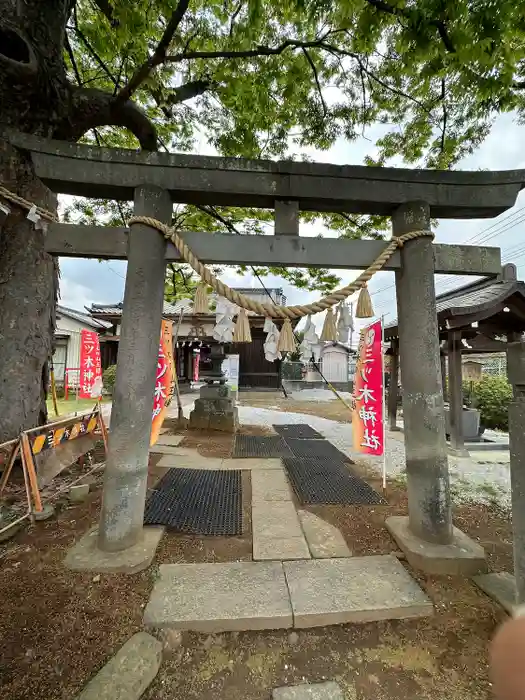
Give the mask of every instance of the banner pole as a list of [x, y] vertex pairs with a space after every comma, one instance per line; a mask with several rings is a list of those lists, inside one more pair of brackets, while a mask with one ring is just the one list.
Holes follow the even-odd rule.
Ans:
[[382, 419], [383, 447], [383, 462], [382, 481], [383, 491], [386, 492], [386, 436], [387, 438], [386, 429], [386, 398], [385, 375], [384, 344], [385, 346], [384, 327], [384, 323], [385, 315], [381, 315], [381, 352], [382, 374]]

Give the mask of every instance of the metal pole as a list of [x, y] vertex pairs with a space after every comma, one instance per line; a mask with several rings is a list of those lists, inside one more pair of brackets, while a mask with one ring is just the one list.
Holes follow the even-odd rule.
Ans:
[[386, 438], [387, 434], [386, 427], [386, 401], [385, 378], [385, 368], [384, 353], [385, 349], [384, 326], [384, 319], [388, 314], [383, 314], [381, 317], [381, 352], [382, 374], [382, 421], [383, 443], [383, 464], [382, 481], [383, 491], [386, 491]]

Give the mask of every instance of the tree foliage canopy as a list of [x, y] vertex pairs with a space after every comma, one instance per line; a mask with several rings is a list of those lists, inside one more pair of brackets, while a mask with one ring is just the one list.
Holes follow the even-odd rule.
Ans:
[[[244, 0], [137, 0], [78, 0], [71, 3], [65, 48], [69, 79], [87, 91], [101, 90], [110, 95], [114, 125], [104, 123], [105, 112], [89, 131], [86, 119], [80, 126], [85, 138], [109, 145], [154, 147], [183, 151], [197, 150], [207, 140], [220, 154], [258, 158], [295, 157], [308, 147], [327, 149], [339, 138], [351, 141], [365, 134], [372, 124], [383, 123], [385, 131], [372, 147], [366, 164], [382, 165], [397, 157], [416, 167], [450, 168], [482, 142], [498, 112], [515, 110], [521, 115], [525, 110], [525, 12], [523, 4], [505, 0]], [[252, 234], [271, 224], [271, 212], [228, 210], [199, 211], [186, 207], [185, 228], [219, 229]], [[378, 217], [309, 214], [301, 216], [306, 221], [321, 220], [341, 235], [352, 237], [382, 237], [386, 224]], [[326, 290], [338, 281], [325, 271], [277, 271], [296, 285]], [[120, 111], [130, 100], [142, 110], [123, 116]]]

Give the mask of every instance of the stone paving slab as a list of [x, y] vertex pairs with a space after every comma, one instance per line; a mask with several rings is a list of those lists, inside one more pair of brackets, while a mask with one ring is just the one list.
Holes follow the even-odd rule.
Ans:
[[177, 435], [161, 434], [158, 439], [154, 446], [153, 446], [151, 451], [157, 451], [154, 447], [161, 446], [177, 446], [181, 443], [184, 438], [184, 435]]
[[517, 606], [516, 601], [516, 588], [514, 575], [507, 572], [498, 572], [474, 576], [473, 580], [487, 595], [500, 604], [511, 615], [513, 615]]
[[[189, 448], [182, 448], [176, 444], [165, 444], [159, 441], [154, 445], [150, 447], [150, 452], [155, 454], [170, 455], [179, 455], [181, 450], [185, 451], [189, 451]], [[196, 450], [194, 450], [195, 454], [198, 454]], [[174, 437], [179, 437], [177, 436], [171, 436]]]
[[284, 471], [284, 468], [281, 459], [275, 458], [227, 458], [222, 460], [222, 469], [235, 469], [255, 471], [262, 470], [279, 470]]
[[287, 539], [293, 537], [303, 537], [303, 535], [296, 510], [292, 501], [261, 501], [254, 503], [252, 499], [252, 529], [254, 542], [256, 538], [269, 539]]
[[75, 571], [90, 571], [104, 573], [127, 573], [131, 574], [139, 572], [149, 567], [154, 558], [157, 547], [166, 528], [158, 526], [148, 526], [143, 528], [142, 537], [138, 543], [121, 551], [111, 552], [102, 551], [97, 547], [98, 533], [97, 525], [82, 536], [69, 550], [64, 561], [65, 567]]
[[220, 458], [209, 458], [202, 456], [197, 453], [192, 454], [175, 454], [163, 455], [156, 465], [157, 467], [166, 468], [181, 468], [213, 470], [220, 469], [222, 461]]
[[77, 697], [77, 700], [138, 700], [143, 694], [156, 676], [160, 666], [162, 655], [162, 643], [146, 632], [139, 632], [129, 639], [116, 654], [88, 683]]
[[159, 566], [159, 576], [145, 610], [143, 622], [146, 628], [165, 628], [184, 629], [207, 633], [232, 631], [291, 628], [293, 620], [287, 585], [281, 562], [236, 562], [230, 563], [181, 564]]
[[312, 557], [321, 559], [326, 558], [341, 558], [353, 556], [342, 534], [336, 527], [308, 511], [299, 510], [298, 514], [304, 535], [310, 552]]
[[301, 560], [310, 558], [310, 552], [304, 537], [276, 538], [268, 538], [253, 536], [253, 559], [256, 561], [274, 561]]
[[291, 492], [288, 480], [284, 471], [270, 470], [261, 470], [259, 471], [254, 471], [251, 477], [252, 497], [252, 503], [263, 501], [291, 501]]
[[293, 609], [295, 627], [302, 628], [335, 624], [428, 616], [434, 612], [431, 601], [394, 556], [387, 555], [334, 559], [316, 559], [305, 561], [283, 563]]
[[272, 700], [345, 700], [341, 688], [337, 683], [330, 681], [329, 682], [310, 684], [304, 684], [293, 686], [277, 688], [272, 692]]

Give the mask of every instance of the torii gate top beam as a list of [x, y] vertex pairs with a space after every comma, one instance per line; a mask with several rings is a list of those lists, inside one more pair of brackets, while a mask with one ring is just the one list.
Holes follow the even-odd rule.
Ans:
[[390, 215], [400, 205], [409, 201], [423, 201], [429, 204], [431, 216], [439, 218], [479, 218], [494, 217], [514, 205], [518, 193], [525, 185], [525, 170], [489, 172], [419, 170], [282, 161], [273, 161], [143, 152], [121, 149], [108, 149], [41, 139], [30, 135], [10, 132], [7, 137], [12, 144], [30, 152], [36, 173], [54, 192], [89, 197], [132, 200], [135, 187], [152, 185], [168, 190], [173, 201], [179, 203], [208, 204], [273, 208], [276, 200], [296, 200], [301, 210]]

